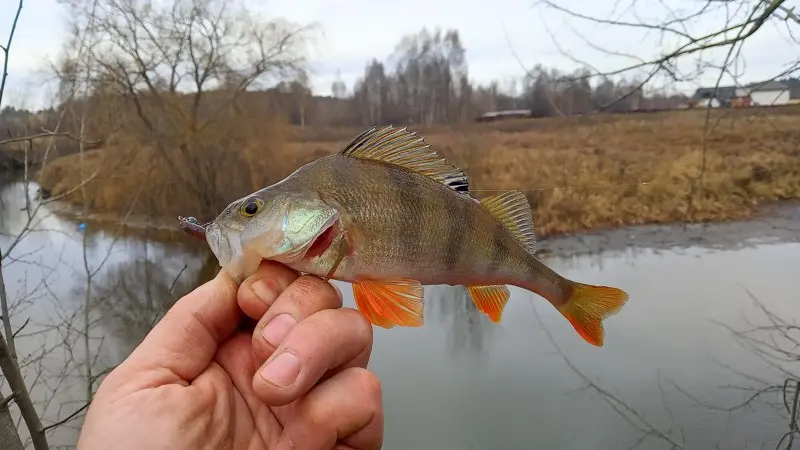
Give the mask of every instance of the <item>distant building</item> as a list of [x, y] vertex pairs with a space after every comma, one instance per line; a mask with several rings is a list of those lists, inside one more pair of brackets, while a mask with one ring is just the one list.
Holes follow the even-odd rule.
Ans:
[[476, 118], [476, 121], [481, 122], [487, 122], [504, 119], [517, 118], [532, 117], [533, 115], [531, 109], [522, 109], [520, 110], [508, 110], [496, 111], [488, 112]]
[[787, 84], [775, 81], [752, 83], [742, 87], [733, 86], [705, 87], [697, 88], [690, 101], [693, 107], [705, 108], [762, 106], [783, 105], [791, 103], [791, 99], [800, 95], [800, 89], [791, 90]]
[[737, 96], [737, 88], [734, 86], [720, 86], [715, 89], [714, 87], [702, 87], [697, 89], [690, 100], [694, 107], [705, 108], [729, 107], [731, 104], [731, 100]]
[[751, 104], [755, 106], [767, 106], [788, 104], [791, 97], [789, 87], [783, 83], [775, 81], [769, 81], [762, 83], [754, 83], [748, 86]]

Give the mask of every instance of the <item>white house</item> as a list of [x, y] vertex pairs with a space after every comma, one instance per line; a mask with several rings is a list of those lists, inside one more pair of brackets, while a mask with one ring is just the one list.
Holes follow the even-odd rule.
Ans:
[[751, 101], [751, 105], [756, 106], [785, 105], [789, 103], [790, 99], [790, 91], [788, 86], [782, 83], [775, 81], [770, 81], [762, 83], [755, 83], [749, 86], [749, 93]]

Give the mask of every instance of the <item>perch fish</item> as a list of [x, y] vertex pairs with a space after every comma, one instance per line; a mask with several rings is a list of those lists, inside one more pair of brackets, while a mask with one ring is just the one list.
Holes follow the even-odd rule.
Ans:
[[534, 226], [530, 206], [523, 192], [509, 191], [478, 200], [470, 196], [468, 179], [464, 171], [449, 164], [420, 137], [404, 128], [386, 127], [364, 131], [336, 154], [313, 160], [279, 182], [230, 203], [212, 222], [200, 226], [195, 219], [180, 218], [184, 230], [198, 237], [204, 236], [223, 269], [239, 281], [256, 271], [262, 259], [277, 261], [301, 272], [352, 283], [357, 308], [372, 324], [386, 328], [423, 325], [423, 285], [442, 284], [465, 286], [477, 308], [497, 324], [510, 297], [508, 284], [520, 287], [547, 299], [570, 323], [583, 339], [596, 346], [603, 346], [603, 320], [618, 311], [628, 299], [628, 294], [618, 288], [583, 284], [563, 277], [536, 259]]

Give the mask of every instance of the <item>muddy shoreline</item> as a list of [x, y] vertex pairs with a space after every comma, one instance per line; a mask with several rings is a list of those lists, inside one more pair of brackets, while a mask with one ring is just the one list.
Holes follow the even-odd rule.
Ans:
[[800, 242], [800, 202], [790, 201], [763, 207], [755, 217], [733, 221], [684, 224], [637, 225], [542, 238], [538, 243], [537, 255], [569, 257], [611, 251], [621, 251], [631, 247], [666, 250], [699, 247], [718, 249], [735, 249], [767, 243], [777, 243]]

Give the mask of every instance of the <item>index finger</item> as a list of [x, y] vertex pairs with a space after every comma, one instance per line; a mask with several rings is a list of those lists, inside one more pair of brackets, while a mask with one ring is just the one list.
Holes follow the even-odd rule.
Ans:
[[272, 406], [281, 406], [292, 402], [304, 395], [325, 376], [351, 367], [367, 367], [372, 347], [373, 333], [372, 327], [360, 312], [350, 308], [339, 309], [324, 309], [301, 321], [291, 329], [253, 379], [253, 389], [257, 396], [265, 403]]
[[236, 297], [238, 287], [235, 281], [224, 271], [220, 271], [214, 279], [202, 285], [178, 300], [119, 368], [157, 371], [158, 377], [147, 381], [155, 385], [160, 385], [182, 381], [188, 383], [198, 376], [210, 363], [216, 352], [218, 345], [229, 337], [235, 330], [242, 316]]

